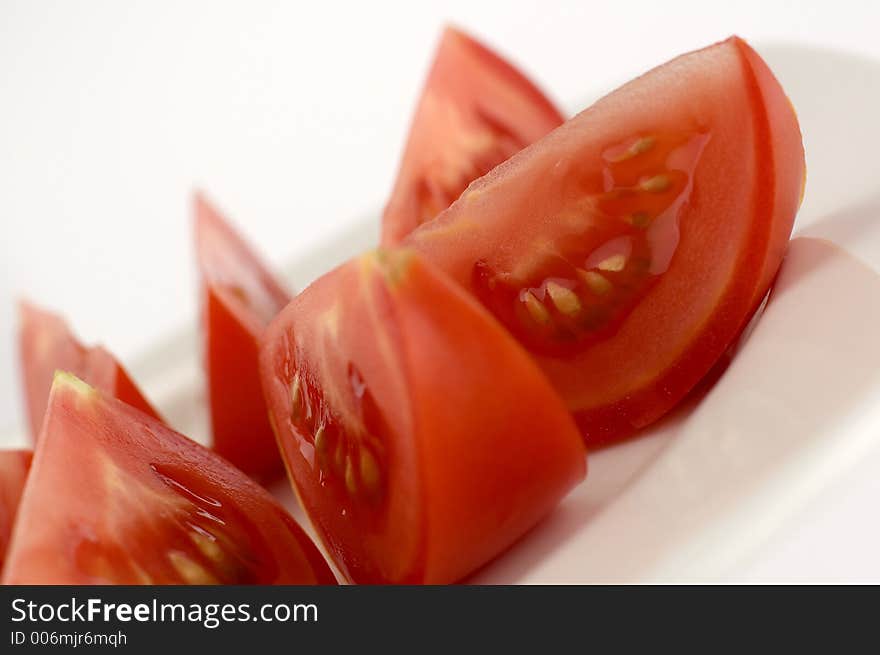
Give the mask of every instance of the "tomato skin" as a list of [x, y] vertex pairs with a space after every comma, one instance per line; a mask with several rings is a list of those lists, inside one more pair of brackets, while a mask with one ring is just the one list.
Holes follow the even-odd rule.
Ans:
[[[425, 495], [429, 519], [427, 541], [432, 547], [425, 561], [428, 581], [457, 581], [501, 551], [542, 518], [586, 473], [586, 456], [558, 398], [543, 378], [539, 379], [515, 343], [493, 323], [469, 339], [456, 339], [453, 352], [443, 352], [449, 345], [448, 337], [469, 328], [456, 312], [459, 299], [429, 294], [414, 282], [393, 290], [398, 295], [400, 328], [405, 341], [409, 360], [408, 379], [429, 379], [428, 385], [414, 385], [414, 423], [423, 427], [421, 465], [426, 474]], [[491, 434], [497, 442], [474, 446], [474, 434], [484, 438]], [[470, 550], [470, 560], [457, 560], [446, 554]], [[468, 385], [461, 384], [465, 367], [472, 378]], [[512, 408], [525, 397], [529, 400], [519, 410]], [[480, 507], [482, 511], [474, 514], [472, 506]], [[413, 278], [419, 273], [414, 263]], [[451, 287], [451, 282], [435, 279]]]
[[564, 117], [536, 86], [510, 64], [471, 37], [452, 27], [447, 27], [443, 33], [413, 120], [395, 185], [383, 216], [382, 241], [385, 246], [397, 243], [416, 227], [449, 206], [471, 182], [562, 123]]
[[194, 199], [196, 241], [201, 278], [201, 295], [203, 350], [214, 449], [234, 464], [257, 479], [270, 480], [283, 475], [283, 466], [267, 416], [259, 379], [259, 338], [269, 320], [289, 301], [289, 294], [262, 263], [254, 252], [202, 195], [197, 194]]
[[[531, 288], [544, 267], [559, 266], [552, 253], [586, 252], [601, 245], [595, 234], [638, 234], [640, 227], [625, 225], [601, 203], [636, 203], [642, 196], [657, 199], [666, 187], [651, 187], [653, 169], [638, 170], [639, 157], [652, 157], [651, 144], [681, 133], [695, 145], [690, 154], [691, 169], [676, 162], [670, 173], [688, 175], [669, 242], [673, 250], [664, 268], [641, 281], [631, 276], [620, 284], [636, 284], [633, 306], [597, 332], [593, 341], [558, 341], [544, 349], [533, 347], [512, 316], [495, 313], [533, 355], [573, 413], [588, 446], [595, 447], [626, 438], [666, 413], [702, 378], [736, 338], [764, 296], [782, 259], [798, 206], [804, 179], [804, 158], [798, 121], [784, 92], [759, 56], [743, 41], [735, 37], [700, 51], [684, 55], [620, 88], [475, 183], [447, 211], [412, 234], [406, 241], [484, 302], [493, 299], [491, 285], [481, 286], [480, 266], [488, 266], [500, 281]], [[617, 198], [611, 196], [617, 176], [628, 184]], [[543, 296], [533, 316], [551, 322], [542, 312], [549, 302]], [[601, 273], [616, 284], [617, 267]]]
[[[316, 281], [294, 299], [271, 325], [264, 338], [261, 361], [265, 394], [291, 478], [300, 500], [340, 571], [356, 583], [446, 583], [458, 581], [513, 543], [551, 509], [585, 474], [586, 462], [582, 441], [564, 406], [529, 358], [485, 311], [444, 276], [409, 252], [388, 251], [354, 260]], [[323, 418], [315, 422], [362, 444], [373, 443], [355, 435], [382, 436], [378, 468], [384, 485], [380, 502], [365, 496], [346, 496], [331, 467], [319, 466], [325, 431], [293, 417], [304, 414]], [[291, 380], [309, 380], [308, 402], [297, 396], [298, 415], [291, 412]], [[360, 412], [355, 398], [368, 398], [366, 409]], [[317, 403], [313, 388], [320, 388], [323, 400]]]
[[4, 584], [308, 584], [336, 582], [331, 571], [307, 536], [269, 493], [220, 457], [154, 419], [65, 373], [59, 373], [55, 378], [45, 420], [19, 510], [4, 573]]
[[101, 346], [85, 347], [78, 341], [62, 318], [22, 300], [19, 306], [20, 325], [19, 344], [26, 407], [30, 425], [30, 434], [32, 441], [36, 441], [40, 431], [55, 370], [65, 370], [161, 421], [159, 414], [146, 399], [125, 370], [109, 352]]
[[32, 452], [27, 450], [5, 450], [0, 452], [0, 572], [2, 572], [6, 553], [20, 500], [32, 459]]
[[766, 253], [760, 268], [761, 274], [752, 297], [752, 304], [756, 307], [761, 303], [786, 253], [795, 217], [802, 201], [806, 182], [805, 156], [802, 137], [793, 106], [765, 61], [744, 41], [736, 39], [736, 43], [746, 63], [745, 69], [753, 87], [752, 91], [756, 101], [755, 113], [756, 129], [761, 137], [770, 147], [774, 160], [774, 165], [765, 167], [764, 174], [773, 177], [773, 184], [763, 185], [755, 196], [755, 213], [763, 213], [765, 228], [768, 232]]
[[265, 405], [259, 385], [254, 393], [253, 380], [259, 382], [258, 369], [258, 343], [256, 335], [246, 328], [229, 310], [229, 305], [214, 291], [209, 289], [205, 291], [204, 308], [204, 322], [207, 326], [205, 348], [205, 368], [207, 372], [209, 405], [213, 438], [212, 448], [244, 471], [259, 479], [271, 479], [284, 473], [274, 436], [268, 422]]

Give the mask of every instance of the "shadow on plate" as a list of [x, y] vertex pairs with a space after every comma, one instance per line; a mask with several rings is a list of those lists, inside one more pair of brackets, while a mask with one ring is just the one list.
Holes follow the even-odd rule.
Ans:
[[[858, 257], [880, 273], [880, 188], [877, 194], [858, 203], [813, 221], [799, 231], [799, 235], [826, 239], [839, 245]], [[880, 174], [877, 174], [877, 183], [880, 187]]]

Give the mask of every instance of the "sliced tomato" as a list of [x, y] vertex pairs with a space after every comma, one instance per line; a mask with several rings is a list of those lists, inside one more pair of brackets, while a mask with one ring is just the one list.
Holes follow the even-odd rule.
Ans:
[[443, 33], [411, 127], [397, 179], [383, 217], [383, 243], [390, 245], [398, 242], [420, 224], [433, 218], [457, 199], [469, 184], [529, 144], [543, 136], [563, 122], [563, 116], [535, 85], [509, 63], [472, 38], [449, 26]]
[[410, 236], [409, 243], [482, 301], [539, 363], [574, 414], [589, 446], [626, 437], [666, 413], [702, 378], [735, 339], [767, 291], [781, 261], [803, 191], [804, 155], [798, 123], [791, 104], [766, 64], [743, 40], [735, 38], [678, 58], [621, 87], [474, 184], [445, 213]]
[[27, 450], [5, 450], [0, 452], [0, 572], [2, 572], [6, 553], [12, 529], [32, 458], [32, 452]]
[[23, 301], [19, 306], [20, 324], [19, 341], [27, 412], [29, 417], [31, 438], [35, 441], [39, 435], [55, 370], [68, 371], [117, 398], [156, 418], [160, 417], [117, 360], [102, 346], [86, 347], [79, 342], [61, 317]]
[[222, 458], [152, 418], [61, 371], [55, 377], [45, 422], [21, 502], [4, 573], [5, 584], [296, 584], [332, 583], [336, 580], [312, 542], [270, 494]]
[[574, 422], [537, 367], [482, 307], [444, 276], [407, 251], [368, 254], [324, 276], [298, 295], [268, 328], [261, 356], [263, 381], [270, 412], [292, 481], [302, 504], [337, 566], [352, 581], [362, 583], [446, 583], [458, 580], [502, 551], [531, 527], [585, 474], [585, 452]]
[[289, 301], [289, 294], [263, 264], [254, 252], [203, 196], [197, 194], [194, 199], [196, 244], [202, 281], [202, 326], [204, 363], [207, 380], [214, 449], [244, 471], [260, 479], [267, 479], [283, 474], [283, 466], [267, 416], [259, 379], [258, 360], [259, 337], [269, 322]]

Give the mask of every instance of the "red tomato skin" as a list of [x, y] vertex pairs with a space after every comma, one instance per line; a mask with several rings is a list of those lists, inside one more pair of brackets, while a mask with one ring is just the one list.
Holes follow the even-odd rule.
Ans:
[[[309, 286], [272, 323], [264, 336], [261, 361], [266, 397], [294, 488], [341, 574], [356, 583], [441, 584], [458, 581], [509, 546], [540, 519], [586, 474], [586, 456], [579, 434], [563, 404], [527, 356], [481, 306], [439, 272], [411, 255], [387, 252], [379, 256], [369, 255], [340, 267]], [[373, 560], [362, 542], [372, 537], [372, 527], [357, 529], [353, 520], [343, 521], [347, 511], [314, 475], [314, 438], [291, 422], [291, 377], [318, 379], [324, 387], [344, 385], [346, 365], [358, 369], [383, 418], [389, 499], [380, 517], [381, 534], [393, 534], [395, 547], [384, 564]], [[324, 333], [319, 325], [329, 315], [334, 327]], [[307, 368], [292, 353], [298, 347], [308, 360]], [[310, 411], [322, 417], [326, 409], [312, 405]]]
[[204, 321], [206, 325], [205, 361], [214, 450], [247, 473], [261, 480], [270, 480], [284, 474], [284, 469], [270, 424], [259, 380], [258, 356], [259, 352], [258, 336], [233, 314], [220, 291], [209, 287], [205, 292]]
[[757, 99], [755, 113], [758, 132], [773, 152], [774, 165], [766, 167], [766, 175], [773, 177], [773, 184], [761, 187], [762, 193], [756, 194], [756, 213], [760, 212], [765, 217], [763, 221], [768, 231], [768, 245], [761, 270], [761, 276], [752, 297], [752, 303], [756, 308], [762, 301], [786, 253], [796, 214], [802, 201], [806, 182], [805, 156], [802, 137], [794, 108], [777, 79], [764, 60], [743, 39], [735, 38], [734, 42], [745, 60], [745, 68], [753, 86], [753, 94]]
[[159, 414], [146, 399], [127, 372], [111, 354], [101, 346], [86, 347], [79, 342], [61, 317], [23, 301], [19, 305], [20, 324], [19, 345], [26, 408], [29, 421], [31, 438], [34, 442], [39, 435], [55, 370], [65, 370], [159, 420]]
[[[469, 187], [468, 191], [438, 218], [413, 233], [405, 243], [421, 252], [474, 294], [474, 262], [496, 253], [515, 261], [528, 256], [525, 247], [541, 230], [547, 211], [541, 209], [541, 186], [558, 184], [564, 190], [564, 170], [583, 170], [604, 148], [657, 129], [675, 129], [674, 116], [667, 111], [649, 110], [654, 101], [686, 107], [685, 128], [708, 131], [710, 138], [694, 174], [693, 193], [680, 221], [681, 238], [668, 269], [608, 337], [577, 354], [560, 356], [532, 353], [571, 409], [589, 447], [599, 447], [631, 436], [675, 407], [732, 344], [764, 297], [784, 254], [804, 185], [804, 157], [799, 126], [790, 102], [764, 62], [742, 39], [735, 38], [681, 57], [622, 87]], [[723, 129], [703, 124], [698, 102], [707, 93], [691, 83], [694, 79], [715, 91], [704, 113], [721, 121]], [[510, 208], [502, 195], [511, 193], [531, 199]], [[615, 125], [615, 120], [632, 112], [642, 123]], [[587, 183], [601, 186], [601, 174], [586, 167]], [[676, 89], [661, 93], [657, 79]]]
[[[259, 338], [269, 319], [289, 301], [289, 295], [252, 250], [203, 195], [197, 194], [194, 199], [196, 241], [201, 275], [201, 291], [203, 355], [214, 449], [244, 471], [260, 480], [273, 480], [284, 474], [283, 465], [268, 418], [259, 378]], [[240, 294], [260, 295], [257, 303], [249, 305], [231, 291], [232, 286], [241, 289]]]
[[5, 450], [0, 452], [0, 573], [2, 573], [3, 566], [17, 511], [32, 459], [32, 452], [28, 450]]
[[170, 565], [172, 554], [199, 552], [186, 540], [187, 535], [213, 533], [215, 546], [198, 562], [220, 578], [232, 576], [229, 581], [241, 584], [335, 584], [335, 578], [311, 540], [268, 492], [218, 455], [135, 409], [63, 372], [55, 378], [43, 428], [22, 498], [2, 580], [4, 584], [190, 584], [193, 572]]
[[463, 191], [467, 184], [503, 161], [515, 152], [546, 134], [564, 121], [562, 114], [532, 82], [495, 52], [454, 27], [447, 27], [442, 35], [412, 123], [395, 185], [383, 216], [382, 243], [387, 246], [398, 243], [429, 216], [440, 212]]
[[[405, 373], [414, 393], [412, 404], [413, 422], [420, 431], [419, 465], [425, 473], [423, 497], [426, 504], [426, 552], [422, 583], [437, 584], [459, 581], [509, 547], [540, 520], [587, 474], [586, 452], [562, 402], [515, 342], [472, 298], [461, 296], [453, 282], [424, 262], [413, 258], [406, 281], [391, 290], [405, 356]], [[461, 303], [465, 303], [480, 318], [461, 321]], [[473, 339], [457, 338], [451, 351], [449, 335], [466, 334], [467, 328], [474, 331]], [[479, 437], [506, 435], [502, 440], [478, 444]], [[444, 294], [426, 293], [424, 278]], [[471, 380], [463, 384], [465, 368], [470, 368]], [[479, 320], [482, 330], [478, 333], [473, 325]], [[474, 513], [473, 506], [485, 509]]]

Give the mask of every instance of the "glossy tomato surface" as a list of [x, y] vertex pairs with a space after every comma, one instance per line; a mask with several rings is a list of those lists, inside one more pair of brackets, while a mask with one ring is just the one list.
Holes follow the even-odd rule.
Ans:
[[26, 450], [5, 450], [0, 452], [0, 572], [2, 572], [4, 561], [21, 496], [30, 466], [33, 452]]
[[459, 197], [467, 185], [562, 123], [563, 116], [535, 85], [509, 63], [469, 36], [450, 26], [443, 33], [411, 126], [397, 179], [383, 217], [383, 243], [390, 245], [398, 242], [420, 224], [433, 218]]
[[307, 536], [269, 493], [219, 456], [146, 415], [64, 372], [55, 377], [43, 430], [36, 449], [14, 529], [3, 578], [6, 584], [306, 584], [335, 582], [331, 571]]
[[735, 339], [767, 291], [784, 254], [804, 185], [804, 154], [798, 123], [791, 104], [766, 64], [744, 41], [735, 38], [680, 57], [621, 87], [472, 185], [446, 212], [411, 235], [407, 242], [479, 299], [536, 359], [574, 414], [588, 445], [598, 445], [628, 436], [667, 412], [704, 376]]
[[261, 355], [264, 389], [288, 469], [302, 504], [340, 570], [355, 583], [447, 583], [457, 581], [498, 554], [530, 528], [585, 474], [585, 452], [574, 422], [538, 368], [481, 306], [436, 270], [408, 252], [391, 251], [365, 255], [324, 276], [300, 293], [268, 328]]
[[259, 379], [258, 360], [259, 337], [269, 322], [289, 301], [289, 294], [270, 272], [254, 251], [202, 195], [196, 195], [194, 201], [196, 243], [201, 280], [203, 356], [206, 375], [214, 449], [247, 473], [264, 480], [283, 474], [284, 469], [267, 416]]
[[158, 414], [113, 355], [101, 346], [88, 347], [81, 344], [61, 317], [23, 301], [19, 306], [20, 325], [19, 344], [25, 394], [25, 400], [32, 440], [36, 440], [40, 432], [53, 377], [56, 370], [67, 371], [144, 412], [158, 418]]

